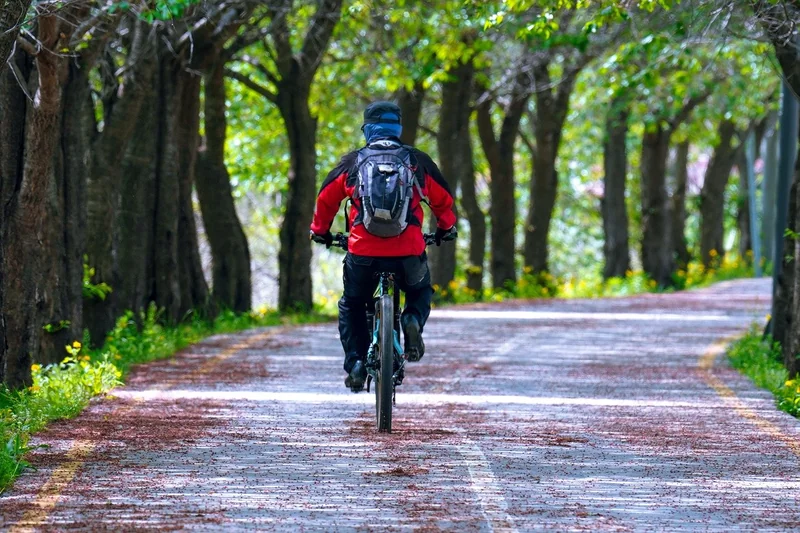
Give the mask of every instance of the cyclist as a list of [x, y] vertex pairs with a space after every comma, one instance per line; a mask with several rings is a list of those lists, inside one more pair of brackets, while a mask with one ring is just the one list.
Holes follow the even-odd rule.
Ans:
[[366, 310], [377, 286], [376, 273], [393, 272], [397, 286], [406, 294], [406, 306], [401, 316], [405, 353], [409, 361], [418, 361], [425, 352], [421, 334], [430, 313], [432, 290], [422, 229], [423, 213], [421, 202], [427, 202], [437, 219], [436, 244], [440, 245], [454, 230], [456, 219], [453, 209], [453, 196], [439, 169], [426, 153], [400, 142], [402, 128], [400, 108], [392, 102], [378, 101], [366, 106], [362, 128], [367, 145], [344, 156], [336, 168], [328, 174], [319, 192], [311, 228], [311, 238], [330, 247], [334, 241], [330, 229], [341, 202], [347, 198], [352, 200], [347, 218], [350, 233], [343, 271], [344, 291], [339, 304], [339, 330], [344, 353], [345, 385], [355, 393], [363, 389], [367, 374], [365, 362], [372, 335], [367, 331]]

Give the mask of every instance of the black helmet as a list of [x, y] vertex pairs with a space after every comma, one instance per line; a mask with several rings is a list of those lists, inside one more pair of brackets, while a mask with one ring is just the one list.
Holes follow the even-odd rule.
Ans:
[[[375, 123], [380, 123], [401, 124], [401, 111], [399, 107], [392, 102], [386, 101], [376, 101], [367, 106], [364, 112], [364, 124]], [[385, 115], [395, 115], [397, 118], [381, 118]]]

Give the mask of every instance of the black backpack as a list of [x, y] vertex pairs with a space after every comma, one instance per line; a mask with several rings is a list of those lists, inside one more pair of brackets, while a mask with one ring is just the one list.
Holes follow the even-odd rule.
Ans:
[[423, 199], [426, 199], [418, 182], [413, 156], [408, 147], [391, 140], [379, 140], [359, 150], [354, 172], [356, 181], [353, 197], [360, 199], [360, 215], [359, 220], [370, 234], [381, 237], [394, 237], [400, 235], [407, 227], [412, 218], [411, 204], [415, 187]]

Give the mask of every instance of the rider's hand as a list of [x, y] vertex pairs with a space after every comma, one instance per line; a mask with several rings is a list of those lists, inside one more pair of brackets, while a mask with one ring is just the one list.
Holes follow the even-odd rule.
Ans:
[[334, 239], [332, 233], [329, 231], [322, 235], [315, 234], [314, 232], [310, 232], [310, 239], [317, 243], [324, 244], [327, 249], [331, 248]]
[[437, 246], [441, 246], [443, 240], [448, 240], [444, 238], [446, 237], [454, 230], [454, 226], [448, 229], [437, 228], [434, 236], [435, 242]]

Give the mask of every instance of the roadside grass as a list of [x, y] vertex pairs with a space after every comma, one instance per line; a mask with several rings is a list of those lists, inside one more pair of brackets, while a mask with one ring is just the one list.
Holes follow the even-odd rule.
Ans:
[[771, 391], [774, 395], [778, 408], [796, 417], [800, 417], [800, 379], [789, 380], [787, 370], [783, 364], [780, 345], [772, 341], [770, 337], [764, 338], [758, 327], [754, 325], [747, 335], [735, 342], [729, 347], [728, 356], [732, 366], [751, 379], [758, 386]]
[[642, 271], [629, 271], [624, 278], [613, 278], [605, 280], [599, 272], [589, 276], [556, 278], [549, 273], [534, 273], [526, 267], [517, 283], [500, 290], [485, 288], [481, 294], [467, 286], [465, 277], [460, 277], [452, 282], [446, 287], [435, 286], [437, 301], [451, 303], [497, 302], [514, 299], [563, 298], [592, 298], [628, 296], [645, 293], [668, 292], [703, 287], [721, 281], [754, 276], [752, 263], [737, 257], [726, 256], [719, 261], [716, 268], [706, 269], [701, 262], [691, 262], [685, 269], [679, 270], [673, 275], [672, 286], [667, 288], [660, 287]]
[[264, 308], [245, 314], [223, 312], [213, 322], [198, 318], [173, 327], [166, 327], [158, 323], [160, 316], [154, 305], [138, 317], [129, 312], [118, 320], [102, 348], [95, 350], [88, 349], [88, 342], [77, 341], [65, 347], [65, 359], [59, 363], [46, 366], [32, 365], [33, 384], [29, 388], [13, 391], [0, 389], [0, 494], [10, 486], [18, 475], [29, 465], [23, 457], [32, 449], [29, 443], [31, 435], [43, 429], [49, 422], [76, 417], [87, 405], [92, 398], [109, 391], [120, 384], [133, 365], [169, 357], [178, 351], [211, 335], [236, 332], [255, 327], [309, 323], [330, 320], [332, 316], [316, 312], [305, 314], [286, 315]]

